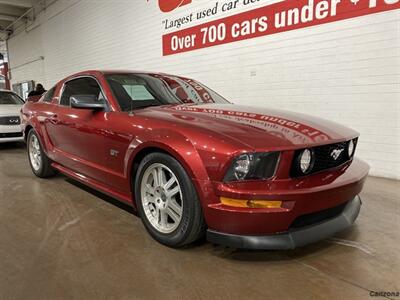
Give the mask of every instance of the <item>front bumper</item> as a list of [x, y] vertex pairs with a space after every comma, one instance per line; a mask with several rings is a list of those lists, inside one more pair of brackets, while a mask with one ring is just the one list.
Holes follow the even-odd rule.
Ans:
[[[368, 174], [369, 166], [357, 158], [349, 165], [308, 176], [303, 178], [276, 180], [261, 182], [248, 182], [229, 184], [215, 183], [213, 189], [209, 188], [208, 193], [201, 198], [211, 202], [204, 207], [204, 212], [207, 224], [211, 231], [243, 236], [266, 236], [289, 231], [296, 220], [300, 217], [344, 205], [360, 194]], [[220, 196], [232, 199], [282, 201], [282, 207], [269, 209], [251, 208], [238, 208], [225, 205], [220, 202]]]
[[0, 143], [16, 142], [20, 142], [24, 141], [21, 125], [1, 125], [0, 128]]
[[300, 228], [290, 230], [286, 232], [277, 234], [259, 236], [253, 235], [239, 235], [216, 232], [212, 230], [208, 230], [207, 235], [207, 239], [211, 242], [228, 246], [234, 248], [258, 250], [286, 250], [300, 247], [325, 239], [351, 226], [355, 221], [359, 214], [361, 203], [359, 195], [352, 200], [348, 202], [341, 213], [335, 217], [325, 220], [321, 222]]
[[19, 142], [23, 142], [24, 140], [23, 136], [17, 137], [2, 137], [0, 133], [0, 143], [4, 143]]

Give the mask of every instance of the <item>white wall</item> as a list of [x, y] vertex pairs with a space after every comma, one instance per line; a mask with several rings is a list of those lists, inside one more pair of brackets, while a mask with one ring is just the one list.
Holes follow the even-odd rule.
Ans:
[[[400, 179], [400, 10], [381, 13], [215, 47], [164, 57], [162, 53], [161, 36], [165, 33], [161, 23], [162, 19], [183, 16], [186, 9], [192, 11], [211, 5], [209, 1], [196, 1], [169, 14], [162, 14], [158, 8], [156, 0], [102, 1], [66, 1], [60, 0], [40, 15], [37, 22], [26, 31], [21, 30], [9, 40], [9, 51], [13, 83], [32, 79], [44, 83], [48, 88], [58, 80], [72, 73], [86, 69], [132, 69], [162, 71], [196, 78], [219, 92], [236, 103], [275, 107], [313, 114], [345, 124], [361, 133], [358, 155], [370, 163], [373, 175]], [[257, 5], [247, 6], [247, 10], [259, 6], [263, 6], [277, 1], [260, 0]], [[44, 55], [44, 59], [24, 66], [18, 66]]]

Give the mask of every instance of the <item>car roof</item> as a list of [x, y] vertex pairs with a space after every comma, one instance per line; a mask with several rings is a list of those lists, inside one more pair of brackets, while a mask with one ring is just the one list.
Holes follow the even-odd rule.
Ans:
[[[168, 73], [154, 72], [145, 71], [129, 70], [98, 70], [92, 69], [94, 70], [88, 70], [79, 72], [71, 75], [57, 82], [57, 85], [62, 84], [66, 82], [82, 76], [93, 76], [97, 77], [102, 75], [117, 74], [147, 74], [165, 76], [176, 76], [178, 75], [166, 74]], [[177, 76], [180, 77], [182, 76]]]
[[114, 70], [97, 70], [93, 69], [91, 70], [87, 70], [83, 71], [73, 74], [70, 75], [57, 82], [56, 85], [61, 85], [68, 81], [73, 80], [79, 77], [90, 76], [98, 77], [100, 76], [114, 74], [147, 74], [165, 76], [170, 76], [174, 77], [185, 78], [184, 76], [175, 75], [166, 73], [158, 72], [143, 71], [131, 70], [120, 70], [122, 69]]
[[141, 71], [137, 70], [123, 70], [119, 69], [117, 70], [88, 70], [79, 72], [69, 76], [67, 78], [75, 77], [85, 75], [96, 75], [100, 74], [104, 75], [111, 74], [149, 74], [168, 75], [172, 75], [160, 72]]
[[140, 71], [134, 70], [102, 70], [101, 73], [106, 74], [125, 74], [129, 73], [134, 74], [150, 74], [167, 75], [171, 75], [169, 74], [168, 74], [160, 72]]

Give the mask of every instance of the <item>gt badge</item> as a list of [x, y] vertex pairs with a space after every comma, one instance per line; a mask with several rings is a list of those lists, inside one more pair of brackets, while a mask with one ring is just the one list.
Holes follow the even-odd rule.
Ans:
[[110, 151], [110, 155], [114, 157], [117, 157], [119, 153], [119, 151], [112, 149]]

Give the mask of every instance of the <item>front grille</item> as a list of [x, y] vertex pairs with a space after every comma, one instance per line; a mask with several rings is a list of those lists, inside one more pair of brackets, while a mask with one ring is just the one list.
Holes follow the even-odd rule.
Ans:
[[21, 123], [20, 117], [18, 116], [8, 116], [4, 117], [0, 117], [0, 125], [5, 125], [9, 126], [16, 125], [20, 125]]
[[[325, 170], [334, 168], [342, 165], [352, 159], [348, 154], [348, 146], [350, 141], [345, 142], [332, 144], [311, 148], [313, 155], [312, 169], [306, 174], [301, 171], [299, 162], [302, 152], [305, 150], [303, 149], [295, 151], [294, 157], [290, 173], [290, 177], [298, 177], [315, 173]], [[353, 141], [355, 141], [355, 147], [357, 144], [357, 139]], [[336, 158], [334, 154], [339, 154]]]
[[292, 229], [296, 229], [319, 223], [336, 217], [340, 215], [344, 210], [347, 204], [347, 202], [338, 206], [328, 209], [314, 213], [309, 214], [300, 216], [294, 220], [290, 227]]
[[19, 133], [0, 133], [0, 139], [3, 138], [13, 138], [22, 137], [23, 135], [23, 133], [21, 132], [17, 132]]

